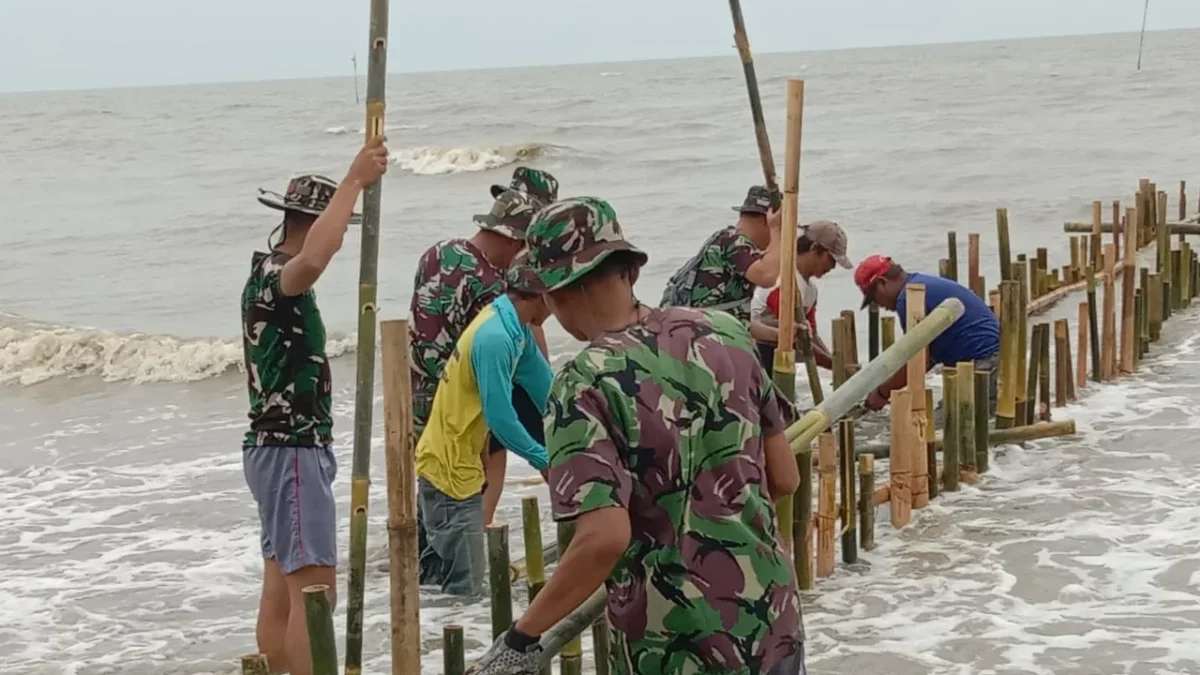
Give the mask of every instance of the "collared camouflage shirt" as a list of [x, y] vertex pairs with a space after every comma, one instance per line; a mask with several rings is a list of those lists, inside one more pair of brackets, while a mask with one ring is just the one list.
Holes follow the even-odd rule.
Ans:
[[465, 239], [454, 239], [437, 243], [425, 252], [418, 262], [410, 308], [409, 351], [414, 407], [414, 429], [418, 437], [429, 418], [433, 400], [442, 371], [463, 331], [480, 311], [504, 292], [504, 270], [494, 267], [477, 247]]
[[568, 520], [604, 507], [622, 507], [630, 514], [631, 544], [606, 583], [608, 616], [614, 630], [613, 675], [681, 675], [685, 673], [764, 674], [801, 647], [804, 633], [792, 564], [777, 538], [775, 510], [767, 490], [764, 436], [784, 431], [781, 401], [759, 365], [747, 328], [728, 314], [684, 308], [654, 309], [642, 323], [597, 338], [557, 375], [551, 390], [546, 441], [550, 459], [551, 500], [555, 519]]
[[717, 232], [706, 244], [700, 254], [700, 258], [691, 292], [690, 306], [700, 308], [711, 307], [742, 301], [738, 306], [727, 311], [748, 325], [750, 319], [750, 306], [755, 286], [746, 277], [747, 270], [762, 258], [763, 253], [734, 225]]
[[323, 446], [332, 444], [331, 381], [330, 369], [326, 353], [326, 332], [312, 288], [298, 296], [285, 296], [280, 289], [280, 278], [283, 267], [289, 258], [286, 254], [255, 252], [252, 259], [252, 269], [242, 294], [243, 345], [249, 392], [251, 426], [244, 439], [244, 446], [277, 446], [300, 447]]

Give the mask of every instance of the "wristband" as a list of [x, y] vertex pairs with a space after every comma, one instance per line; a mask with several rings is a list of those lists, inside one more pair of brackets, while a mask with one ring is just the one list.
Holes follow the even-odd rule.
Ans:
[[505, 634], [505, 642], [507, 646], [516, 651], [524, 653], [528, 651], [539, 643], [539, 637], [531, 636], [525, 634], [516, 629], [515, 622]]

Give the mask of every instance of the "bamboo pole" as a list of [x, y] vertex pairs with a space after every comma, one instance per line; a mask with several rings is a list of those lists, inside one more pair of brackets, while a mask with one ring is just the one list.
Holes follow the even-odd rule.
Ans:
[[[444, 675], [463, 675], [465, 670], [465, 651], [463, 629], [462, 625], [445, 625], [443, 629], [443, 669]], [[411, 672], [419, 674], [420, 670]]]
[[[819, 405], [824, 399], [822, 386], [814, 359], [811, 335], [807, 321], [796, 325], [796, 332], [799, 351], [805, 365], [810, 392], [814, 405]], [[791, 392], [794, 401], [795, 391], [794, 379], [790, 388], [784, 392]]]
[[[582, 641], [580, 636], [595, 620], [597, 616], [592, 616], [582, 622], [574, 633], [573, 638], [565, 641], [561, 648], [560, 668], [565, 672], [569, 672], [573, 669], [577, 669], [581, 661], [582, 649]], [[560, 560], [568, 549], [575, 532], [575, 522], [557, 522], [556, 527]], [[605, 591], [602, 586], [600, 592]], [[542, 665], [546, 665], [545, 659]]]
[[1068, 399], [1067, 392], [1067, 383], [1065, 347], [1068, 339], [1067, 325], [1065, 320], [1057, 320], [1054, 324], [1054, 355], [1055, 377], [1054, 384], [1055, 406], [1062, 407], [1066, 405]]
[[1072, 402], [1076, 399], [1075, 386], [1075, 379], [1073, 369], [1074, 360], [1072, 355], [1071, 344], [1071, 336], [1069, 323], [1069, 319], [1060, 319], [1064, 328], [1063, 351], [1063, 360], [1064, 384], [1068, 403]]
[[841, 318], [843, 319], [845, 334], [844, 342], [847, 354], [846, 359], [846, 364], [856, 366], [860, 364], [859, 357], [859, 351], [857, 341], [857, 336], [855, 312], [848, 309], [841, 312]]
[[606, 617], [602, 615], [592, 624], [592, 629], [596, 675], [611, 675], [611, 632]]
[[849, 564], [857, 563], [857, 510], [856, 489], [857, 477], [855, 473], [855, 445], [854, 420], [844, 419], [839, 422], [838, 430], [839, 452], [838, 457], [841, 485], [840, 515], [842, 523], [841, 549], [843, 562]]
[[508, 539], [509, 529], [506, 523], [486, 525], [486, 536], [488, 552], [489, 586], [491, 605], [492, 639], [496, 639], [513, 624], [512, 596], [510, 568], [509, 543]]
[[1016, 315], [1017, 319], [1016, 374], [1016, 388], [1014, 404], [1015, 425], [1031, 424], [1033, 415], [1030, 409], [1031, 403], [1027, 402], [1026, 395], [1026, 376], [1028, 339], [1027, 334], [1028, 315], [1027, 311], [1029, 294], [1026, 284], [1025, 263], [1020, 261], [1015, 267], [1015, 275], [1018, 286]]
[[946, 279], [950, 279], [950, 260], [943, 258], [938, 261], [939, 277]]
[[889, 349], [895, 342], [895, 317], [889, 315], [881, 318], [880, 322], [882, 337], [882, 346], [884, 350]]
[[[1181, 180], [1180, 185], [1178, 205], [1178, 220], [1183, 221], [1187, 220], [1187, 205], [1186, 182], [1185, 180]], [[1182, 234], [1180, 238], [1182, 239]]]
[[1181, 307], [1186, 309], [1189, 305], [1193, 295], [1192, 288], [1192, 267], [1193, 257], [1190, 243], [1183, 241], [1180, 245], [1180, 255], [1182, 267], [1181, 282]]
[[1064, 279], [1065, 283], [1075, 283], [1080, 277], [1081, 263], [1083, 250], [1080, 237], [1070, 237], [1070, 256], [1069, 275], [1064, 274]]
[[[739, 0], [730, 0], [730, 6], [735, 33], [734, 38], [737, 51], [742, 62], [757, 144], [766, 188], [773, 192], [777, 190], [776, 171], [764, 117], [755, 69]], [[790, 271], [794, 268], [781, 268]]]
[[858, 457], [859, 493], [859, 513], [861, 521], [860, 533], [860, 545], [865, 552], [875, 549], [875, 540], [874, 533], [875, 527], [874, 480], [875, 476], [874, 463], [874, 457], [867, 455]]
[[320, 584], [304, 587], [302, 590], [310, 652], [312, 675], [337, 675], [338, 671], [336, 639], [333, 622], [332, 608], [327, 593], [328, 585]]
[[880, 318], [878, 305], [871, 303], [868, 308], [868, 353], [869, 360], [874, 360], [880, 352]]
[[[1041, 324], [1035, 324], [1032, 330], [1030, 344], [1030, 351], [1031, 357], [1028, 361], [1028, 372], [1026, 380], [1026, 404], [1028, 419], [1022, 423], [1029, 424], [1039, 417], [1041, 409], [1038, 404], [1038, 384], [1040, 380], [1040, 374], [1041, 362], [1039, 358], [1041, 351], [1041, 343], [1044, 338], [1041, 328]], [[1044, 399], [1040, 404], [1045, 405]]]
[[257, 653], [241, 656], [241, 671], [242, 675], [269, 675], [269, 665], [265, 655]]
[[[958, 362], [956, 367], [957, 377], [957, 401], [952, 401], [950, 405], [956, 405], [958, 410], [957, 421], [959, 428], [958, 450], [960, 470], [971, 473], [977, 473], [975, 439], [975, 370], [973, 361]], [[951, 473], [948, 465], [945, 473]]]
[[1148, 284], [1147, 299], [1149, 338], [1155, 342], [1160, 339], [1163, 320], [1162, 301], [1162, 283], [1159, 274], [1150, 274]]
[[912, 499], [911, 447], [912, 429], [912, 392], [908, 390], [892, 390], [890, 399], [891, 417], [891, 447], [897, 450], [889, 463], [890, 473], [890, 517], [893, 527], [901, 528], [907, 525], [911, 517]]
[[1103, 319], [1102, 348], [1102, 381], [1109, 381], [1115, 377], [1116, 347], [1116, 302], [1115, 298], [1114, 273], [1112, 263], [1115, 259], [1115, 248], [1111, 243], [1105, 246], [1105, 267], [1103, 276], [1104, 294], [1102, 312]]
[[846, 370], [847, 362], [847, 346], [845, 342], [845, 327], [844, 320], [839, 317], [832, 320], [832, 338], [833, 342], [832, 365], [832, 385], [835, 390], [841, 386], [847, 378]]
[[387, 493], [390, 596], [390, 629], [392, 674], [419, 673], [421, 656], [420, 649], [418, 535], [416, 493], [416, 463], [413, 430], [411, 386], [408, 355], [408, 320], [383, 321], [380, 330], [381, 335]]
[[[999, 430], [994, 429], [988, 430], [986, 416], [983, 419], [986, 436], [979, 433], [980, 424], [976, 424], [976, 461], [978, 465], [981, 455], [979, 447], [989, 447], [1042, 439], [1074, 435], [1076, 431], [1075, 420], [1047, 421], [1025, 426]], [[891, 453], [891, 444], [887, 441], [877, 441], [858, 445], [855, 450], [859, 456], [869, 455], [879, 458], [888, 458]], [[935, 437], [934, 442], [936, 450], [944, 453], [944, 437]], [[980, 382], [979, 373], [987, 371], [976, 371], [976, 383]], [[978, 396], [976, 396], [976, 411], [980, 409]], [[977, 411], [976, 422], [981, 420]]]
[[1101, 269], [1102, 239], [1102, 213], [1103, 205], [1101, 201], [1095, 200], [1093, 204], [1092, 222], [1087, 230], [1091, 235], [1090, 245], [1091, 251], [1091, 263], [1093, 270]]
[[1089, 266], [1085, 270], [1085, 274], [1087, 283], [1086, 302], [1091, 361], [1091, 367], [1092, 379], [1098, 382], [1102, 380], [1101, 367], [1101, 358], [1100, 335], [1098, 320], [1095, 274], [1093, 267]]
[[819, 477], [818, 494], [818, 510], [817, 519], [818, 527], [817, 564], [816, 573], [818, 577], [826, 577], [832, 575], [835, 567], [835, 552], [837, 509], [836, 487], [837, 475], [836, 445], [833, 435], [829, 433], [823, 433], [818, 438], [818, 473]]
[[1170, 266], [1172, 277], [1170, 303], [1171, 301], [1172, 312], [1182, 310], [1182, 290], [1183, 286], [1182, 279], [1183, 275], [1182, 258], [1182, 252], [1179, 248], [1171, 251], [1169, 257], [1171, 261]]
[[1036, 277], [1036, 283], [1031, 284], [1031, 296], [1035, 297], [1043, 295], [1050, 290], [1047, 286], [1048, 278], [1048, 251], [1045, 247], [1036, 249], [1036, 258], [1035, 263]]
[[949, 270], [950, 275], [949, 278], [955, 281], [959, 280], [958, 252], [956, 231], [949, 231], [947, 235]]
[[975, 436], [974, 441], [976, 467], [980, 474], [986, 473], [990, 467], [989, 449], [990, 395], [990, 372], [976, 370], [974, 378], [974, 401], [975, 411], [973, 428]]
[[1122, 248], [1120, 228], [1115, 225], [1122, 222], [1121, 209], [1119, 200], [1114, 200], [1112, 204], [1112, 213], [1114, 226], [1112, 230], [1113, 238], [1114, 256], [1111, 260], [1120, 260]]
[[[1124, 260], [1125, 273], [1122, 280], [1123, 285], [1122, 296], [1120, 362], [1120, 372], [1125, 373], [1133, 373], [1134, 337], [1134, 293], [1135, 285], [1134, 268], [1136, 264], [1137, 232], [1135, 227], [1129, 226], [1125, 232], [1125, 248], [1127, 254]], [[1135, 209], [1128, 209], [1125, 223], [1134, 224], [1138, 221]]]
[[[793, 528], [794, 548], [794, 567], [799, 589], [810, 590], [814, 587], [813, 566], [813, 534], [812, 530], [813, 490], [813, 465], [811, 450], [797, 457], [801, 479], [800, 486], [795, 495]], [[807, 442], [811, 445], [812, 439]]]
[[1051, 418], [1051, 366], [1050, 353], [1054, 338], [1051, 334], [1051, 323], [1041, 323], [1042, 337], [1040, 344], [1041, 352], [1039, 356], [1039, 397], [1041, 401], [1041, 406], [1039, 410], [1039, 420], [1048, 422]]
[[1019, 321], [1017, 314], [1019, 305], [1018, 292], [1018, 281], [1007, 280], [1001, 283], [1001, 357], [996, 422], [996, 428], [1009, 428], [1015, 425], [1015, 410], [1018, 361], [1017, 357]]
[[[525, 555], [523, 568], [526, 572], [526, 585], [528, 600], [531, 603], [545, 585], [545, 552], [542, 533], [538, 498], [532, 495], [521, 498], [523, 540]], [[545, 666], [539, 675], [550, 675], [550, 666]], [[517, 577], [511, 575], [509, 583], [516, 583]]]
[[1011, 266], [1011, 250], [1010, 246], [1008, 216], [1006, 208], [998, 208], [996, 212], [1001, 277], [1002, 281], [1011, 281], [1013, 277]]
[[[350, 511], [349, 565], [347, 601], [345, 675], [360, 675], [362, 669], [363, 625], [372, 429], [373, 421], [376, 344], [378, 258], [382, 185], [382, 179], [364, 189], [359, 278], [355, 402]], [[384, 133], [386, 102], [385, 95], [389, 0], [371, 0], [366, 107], [365, 138], [367, 142]]]
[[1077, 331], [1077, 359], [1075, 384], [1077, 391], [1087, 387], [1088, 373], [1089, 339], [1089, 315], [1087, 302], [1081, 302], [1078, 306]]
[[978, 296], [982, 299], [986, 300], [985, 286], [980, 275], [980, 235], [977, 233], [968, 233], [968, 272], [969, 288]]
[[945, 424], [943, 439], [943, 488], [947, 493], [959, 490], [960, 466], [959, 443], [961, 439], [959, 421], [957, 371], [955, 367], [944, 367], [943, 372], [943, 409]]
[[989, 291], [988, 304], [993, 313], [997, 318], [1001, 318], [1001, 292], [997, 289], [993, 289]]
[[924, 445], [925, 456], [926, 478], [930, 500], [936, 499], [940, 491], [938, 476], [940, 468], [937, 459], [937, 449], [934, 442], [936, 435], [936, 428], [934, 411], [935, 403], [932, 390], [927, 387], [925, 391], [925, 408], [924, 412], [925, 422], [925, 427], [928, 431]]
[[1142, 356], [1142, 349], [1143, 343], [1141, 337], [1141, 329], [1143, 316], [1145, 311], [1142, 291], [1139, 287], [1135, 292], [1134, 305], [1135, 323], [1134, 332], [1135, 334], [1134, 341], [1133, 366], [1135, 370], [1139, 367]]
[[[926, 439], [927, 435], [925, 414], [927, 358], [926, 350], [918, 350], [907, 363], [907, 387], [911, 394], [912, 449], [914, 453], [910, 463], [912, 509], [920, 509], [926, 507], [929, 501], [929, 475], [926, 456]], [[906, 330], [910, 331], [925, 318], [926, 297], [924, 284], [911, 283], [906, 286]]]

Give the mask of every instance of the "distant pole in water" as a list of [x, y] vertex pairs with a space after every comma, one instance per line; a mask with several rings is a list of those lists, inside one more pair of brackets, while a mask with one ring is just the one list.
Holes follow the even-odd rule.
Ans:
[[357, 74], [357, 63], [356, 52], [352, 57], [352, 61], [354, 77], [354, 84], [355, 90], [356, 104], [359, 104], [360, 102]]
[[1143, 17], [1143, 21], [1139, 43], [1139, 48], [1137, 65], [1137, 69], [1139, 72], [1141, 68], [1142, 56], [1147, 17], [1148, 15], [1148, 10], [1149, 0], [1145, 0]]
[[[364, 190], [358, 300], [358, 329], [350, 514], [349, 567], [344, 675], [360, 675], [362, 668], [364, 599], [373, 406], [376, 357], [378, 247], [382, 184], [380, 179]], [[369, 36], [370, 41], [365, 129], [365, 137], [368, 141], [384, 132], [389, 0], [370, 0]]]

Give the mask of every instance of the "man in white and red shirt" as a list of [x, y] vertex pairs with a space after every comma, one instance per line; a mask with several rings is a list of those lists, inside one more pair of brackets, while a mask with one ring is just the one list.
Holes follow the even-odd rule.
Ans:
[[[838, 266], [848, 269], [854, 268], [847, 256], [847, 235], [837, 222], [821, 220], [803, 226], [798, 233], [795, 266], [798, 292], [801, 301], [797, 306], [796, 322], [807, 322], [813, 341], [814, 359], [818, 366], [828, 369], [832, 368], [831, 353], [819, 336], [816, 323], [817, 289], [811, 280], [822, 277]], [[754, 294], [751, 305], [751, 332], [757, 343], [761, 363], [769, 371], [773, 369], [774, 353], [778, 339], [778, 326], [780, 302], [780, 289], [777, 282], [771, 289], [759, 288]]]

